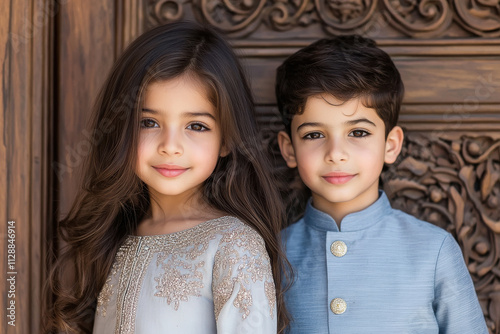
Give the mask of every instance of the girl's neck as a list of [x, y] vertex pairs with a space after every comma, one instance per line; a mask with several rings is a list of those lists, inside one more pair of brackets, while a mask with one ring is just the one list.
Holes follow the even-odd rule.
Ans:
[[225, 214], [210, 206], [202, 197], [200, 192], [196, 192], [189, 194], [183, 194], [175, 196], [160, 196], [154, 193], [150, 194], [151, 202], [151, 209], [149, 217], [143, 220], [139, 225], [136, 232], [137, 235], [150, 235], [167, 234], [191, 228], [199, 224], [208, 220], [224, 216]]

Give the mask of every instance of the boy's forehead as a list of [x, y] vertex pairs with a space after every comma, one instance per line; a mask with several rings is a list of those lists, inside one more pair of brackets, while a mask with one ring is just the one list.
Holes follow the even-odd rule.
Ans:
[[359, 98], [354, 98], [349, 100], [343, 101], [330, 94], [317, 94], [309, 97], [306, 101], [304, 112], [309, 111], [309, 113], [316, 111], [326, 110], [338, 113], [347, 117], [353, 116], [360, 110], [360, 105], [363, 106]]
[[316, 122], [327, 123], [339, 121], [350, 121], [348, 120], [361, 117], [369, 119], [375, 123], [383, 123], [383, 121], [377, 113], [375, 109], [366, 107], [363, 103], [362, 99], [358, 97], [346, 101], [342, 101], [330, 94], [319, 94], [311, 96], [307, 99], [302, 113], [294, 115], [292, 122], [295, 123], [302, 120], [312, 120]]

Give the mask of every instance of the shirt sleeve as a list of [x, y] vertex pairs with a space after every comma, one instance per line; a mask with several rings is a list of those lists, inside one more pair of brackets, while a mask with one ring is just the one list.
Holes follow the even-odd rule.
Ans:
[[483, 334], [488, 334], [484, 316], [479, 303], [472, 280], [465, 264], [460, 247], [452, 236], [449, 233], [443, 242], [440, 250], [436, 266], [435, 287], [435, 298], [433, 304], [440, 334], [468, 334], [472, 333]]
[[217, 324], [217, 333], [227, 334], [238, 333], [256, 333], [277, 333], [276, 296], [269, 257], [262, 237], [248, 226], [244, 226], [222, 236], [214, 261], [212, 288], [214, 301], [214, 311]]

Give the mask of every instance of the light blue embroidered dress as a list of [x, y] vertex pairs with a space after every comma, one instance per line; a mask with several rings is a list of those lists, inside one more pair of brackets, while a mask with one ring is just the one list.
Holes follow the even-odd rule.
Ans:
[[331, 216], [314, 208], [309, 201], [304, 217], [283, 231], [283, 239], [287, 248], [286, 253], [295, 271], [296, 281], [285, 297], [287, 307], [294, 319], [290, 333], [296, 334], [321, 333], [350, 334], [406, 333], [437, 334], [487, 334], [488, 332], [472, 281], [464, 262], [461, 250], [452, 235], [440, 228], [397, 210], [392, 209], [385, 193], [381, 192], [379, 198], [374, 204], [362, 211], [350, 214], [343, 219], [340, 231]]
[[99, 296], [94, 325], [94, 334], [142, 333], [146, 334], [180, 333], [184, 334], [215, 333], [231, 334], [236, 333], [254, 333], [275, 334], [277, 325], [275, 292], [270, 263], [263, 239], [257, 232], [234, 217], [223, 217], [202, 223], [190, 229], [170, 234], [151, 236], [129, 236], [118, 252], [109, 277]]

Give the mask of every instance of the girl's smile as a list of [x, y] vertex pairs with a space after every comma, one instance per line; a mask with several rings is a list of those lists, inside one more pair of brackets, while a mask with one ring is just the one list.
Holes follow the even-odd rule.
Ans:
[[153, 166], [154, 170], [155, 169], [161, 174], [166, 177], [175, 177], [180, 175], [189, 169], [180, 166], [174, 165], [164, 164], [162, 165]]
[[221, 150], [221, 136], [215, 108], [209, 99], [209, 93], [205, 85], [196, 76], [186, 74], [173, 79], [150, 83], [146, 90], [142, 110], [136, 172], [139, 177], [148, 187], [150, 194], [160, 202], [168, 197], [170, 202], [174, 197], [182, 198], [186, 195], [196, 193], [204, 182], [212, 173], [218, 160]]

